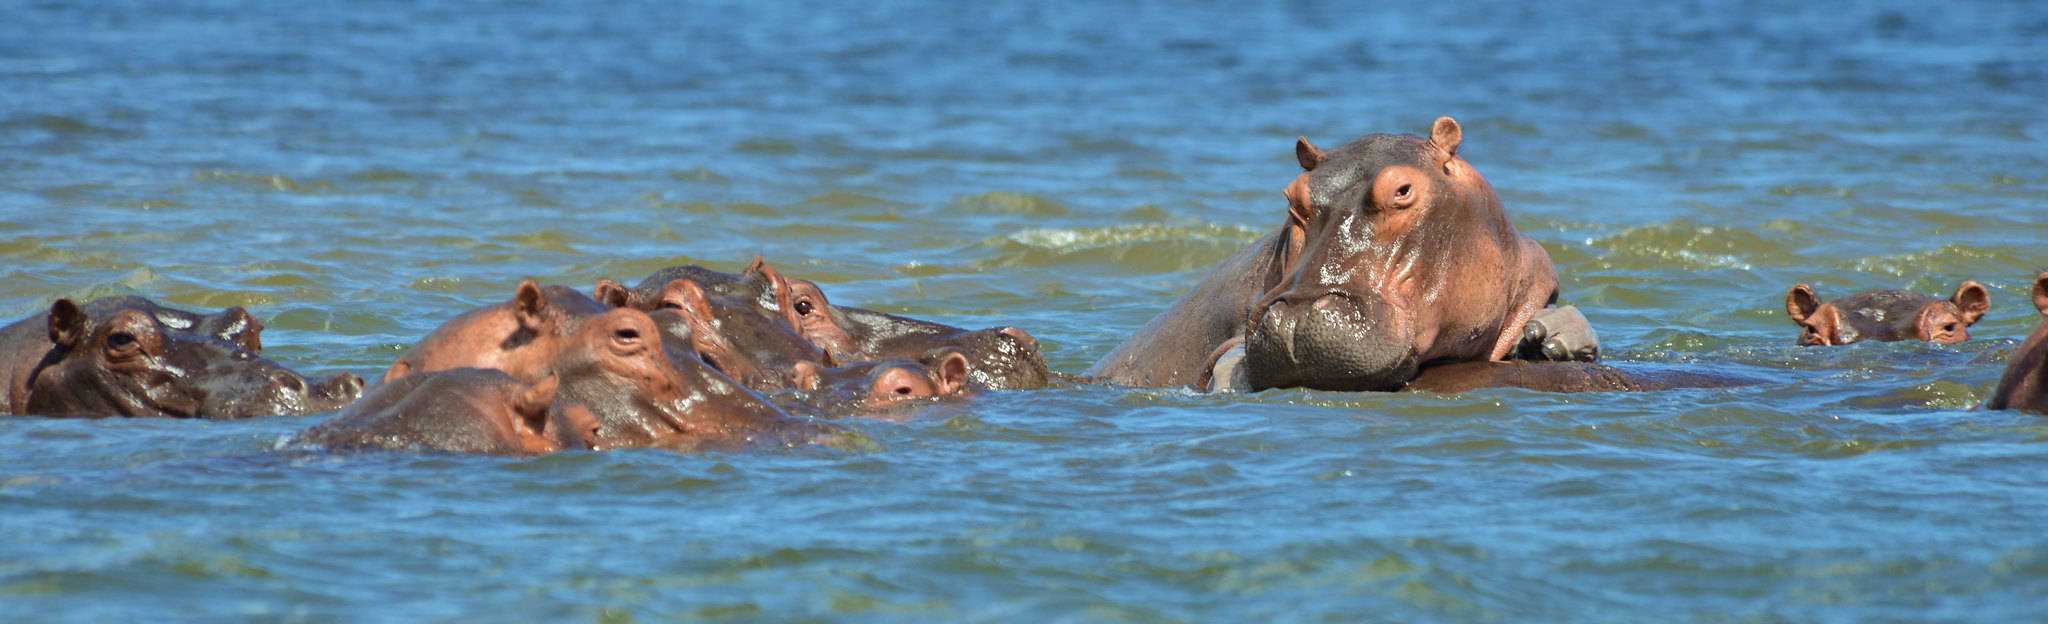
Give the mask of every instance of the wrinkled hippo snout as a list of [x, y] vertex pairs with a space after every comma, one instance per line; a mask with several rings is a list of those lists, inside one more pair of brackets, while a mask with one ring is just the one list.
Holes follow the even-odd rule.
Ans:
[[1384, 302], [1376, 299], [1363, 301], [1347, 293], [1332, 293], [1308, 298], [1281, 297], [1271, 300], [1262, 311], [1256, 311], [1246, 335], [1245, 367], [1252, 389], [1299, 386], [1326, 390], [1396, 390], [1413, 377], [1419, 366], [1407, 325], [1399, 321]]

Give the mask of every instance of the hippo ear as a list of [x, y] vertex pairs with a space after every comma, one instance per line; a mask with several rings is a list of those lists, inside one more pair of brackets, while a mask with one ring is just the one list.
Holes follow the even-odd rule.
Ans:
[[691, 279], [679, 278], [665, 284], [654, 302], [655, 308], [676, 310], [692, 323], [693, 329], [697, 324], [709, 322], [713, 318], [708, 297], [700, 286]]
[[2031, 295], [2038, 312], [2044, 316], [2048, 316], [2048, 271], [2037, 276], [2032, 288]]
[[515, 315], [523, 329], [538, 331], [542, 328], [547, 301], [539, 286], [533, 280], [524, 280], [518, 287], [513, 301]]
[[550, 369], [545, 377], [538, 382], [528, 386], [514, 397], [513, 409], [531, 424], [542, 425], [533, 428], [537, 431], [541, 430], [545, 422], [547, 408], [553, 401], [559, 386], [559, 375]]
[[1434, 122], [1431, 133], [1431, 142], [1453, 156], [1456, 156], [1461, 140], [1461, 129], [1458, 123], [1450, 117], [1446, 116], [1438, 119]]
[[1795, 323], [1803, 324], [1809, 319], [1822, 303], [1810, 286], [1804, 283], [1800, 283], [1792, 287], [1788, 293], [1785, 304], [1788, 315]]
[[51, 342], [66, 349], [75, 349], [90, 333], [90, 320], [75, 302], [67, 298], [61, 298], [52, 304], [48, 321], [48, 331]]
[[1325, 159], [1325, 153], [1313, 145], [1304, 137], [1298, 137], [1295, 149], [1298, 162], [1305, 172], [1314, 169]]
[[609, 307], [618, 308], [637, 307], [633, 292], [615, 281], [608, 279], [601, 279], [594, 288], [593, 298]]
[[1972, 280], [1963, 282], [1951, 300], [1960, 311], [1963, 323], [1967, 326], [1976, 323], [1988, 310], [1988, 291], [1983, 285]]
[[740, 274], [744, 276], [753, 274], [767, 267], [762, 256], [757, 254], [751, 260], [745, 269]]
[[929, 365], [933, 373], [938, 396], [949, 396], [960, 392], [966, 384], [969, 364], [965, 356], [958, 349], [946, 349], [936, 362]]

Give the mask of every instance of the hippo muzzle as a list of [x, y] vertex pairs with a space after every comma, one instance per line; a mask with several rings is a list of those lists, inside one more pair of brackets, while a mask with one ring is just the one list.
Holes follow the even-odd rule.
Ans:
[[1375, 297], [1345, 292], [1333, 292], [1302, 297], [1284, 295], [1255, 310], [1245, 340], [1247, 376], [1253, 390], [1297, 386], [1326, 390], [1357, 391], [1386, 391], [1398, 389], [1415, 375], [1419, 367], [1411, 328], [1386, 302]]

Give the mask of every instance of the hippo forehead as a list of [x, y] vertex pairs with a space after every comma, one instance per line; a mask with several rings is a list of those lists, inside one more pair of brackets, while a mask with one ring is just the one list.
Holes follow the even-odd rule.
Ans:
[[1415, 135], [1371, 134], [1326, 153], [1321, 163], [1307, 174], [1309, 198], [1317, 206], [1328, 206], [1348, 192], [1365, 192], [1379, 172], [1390, 166], [1406, 164], [1428, 172], [1433, 169], [1432, 148], [1427, 141]]

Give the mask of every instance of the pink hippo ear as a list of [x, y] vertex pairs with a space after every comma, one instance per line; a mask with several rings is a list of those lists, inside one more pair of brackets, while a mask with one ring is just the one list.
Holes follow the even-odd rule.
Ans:
[[958, 349], [946, 349], [936, 363], [928, 364], [931, 368], [937, 388], [937, 396], [949, 396], [959, 393], [965, 386], [968, 375], [968, 360]]
[[90, 320], [75, 302], [67, 298], [61, 298], [52, 304], [48, 321], [48, 332], [50, 341], [58, 346], [68, 349], [75, 349], [90, 334]]
[[1462, 137], [1461, 128], [1453, 118], [1446, 116], [1438, 119], [1434, 122], [1431, 133], [1431, 142], [1452, 156], [1456, 156]]
[[1325, 158], [1325, 153], [1313, 145], [1304, 137], [1298, 137], [1295, 149], [1298, 163], [1306, 172], [1315, 169]]
[[538, 285], [531, 280], [524, 280], [518, 287], [513, 301], [515, 315], [522, 328], [533, 331], [541, 331], [547, 305], [546, 299]]
[[1789, 317], [1797, 324], [1804, 324], [1820, 306], [1821, 302], [1816, 294], [1808, 284], [1798, 283], [1788, 291], [1785, 306]]
[[633, 292], [622, 285], [610, 279], [602, 279], [594, 286], [593, 298], [607, 306], [615, 308], [638, 307]]
[[1972, 280], [1962, 283], [1950, 301], [1959, 309], [1962, 321], [1965, 326], [1971, 325], [1978, 321], [1988, 310], [1988, 293], [1986, 288], [1979, 283]]
[[2044, 272], [2036, 277], [2031, 293], [2034, 304], [2040, 314], [2048, 317], [2048, 272]]
[[1801, 283], [1794, 286], [1788, 293], [1786, 301], [1786, 312], [1796, 324], [1802, 327], [1802, 333], [1796, 344], [1808, 346], [1828, 346], [1840, 343], [1839, 327], [1840, 321], [1838, 311], [1831, 306], [1825, 305], [1807, 284]]

